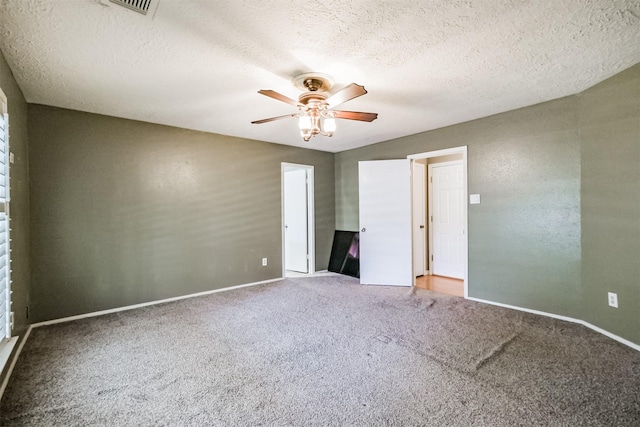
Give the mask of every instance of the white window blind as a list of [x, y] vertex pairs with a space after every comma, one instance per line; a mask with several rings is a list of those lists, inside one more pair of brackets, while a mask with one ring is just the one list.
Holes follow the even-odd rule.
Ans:
[[9, 216], [9, 173], [8, 126], [8, 116], [6, 112], [6, 101], [0, 98], [0, 105], [3, 107], [0, 115], [0, 343], [3, 343], [11, 337], [11, 300], [10, 279]]

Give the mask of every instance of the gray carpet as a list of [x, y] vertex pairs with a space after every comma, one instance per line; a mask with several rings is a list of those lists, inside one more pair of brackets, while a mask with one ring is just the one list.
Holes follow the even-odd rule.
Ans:
[[640, 426], [640, 353], [582, 326], [456, 298], [419, 289], [359, 286], [356, 280], [342, 275], [293, 279], [109, 315], [33, 329], [1, 403], [0, 425], [57, 426], [288, 426], [390, 426], [394, 425], [465, 426]]

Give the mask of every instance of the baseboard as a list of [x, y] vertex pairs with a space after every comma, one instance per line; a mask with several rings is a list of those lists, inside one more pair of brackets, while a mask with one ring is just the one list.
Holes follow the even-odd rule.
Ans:
[[634, 343], [590, 323], [583, 320], [574, 318], [541, 311], [497, 302], [471, 297], [467, 297], [466, 299], [478, 302], [502, 307], [534, 314], [557, 319], [573, 323], [580, 324], [632, 348], [637, 351], [640, 351], [640, 345]]
[[35, 323], [30, 326], [37, 327], [72, 321], [92, 317], [119, 312], [160, 304], [176, 301], [223, 292], [275, 282], [283, 280], [283, 278], [276, 278], [263, 281], [233, 286], [196, 293], [158, 300], [132, 305], [77, 315]]
[[0, 373], [3, 371], [6, 365], [10, 358], [12, 352], [18, 339], [17, 335], [16, 337], [11, 337], [9, 341], [3, 344], [0, 351]]
[[30, 325], [25, 333], [25, 334], [17, 349], [16, 353], [11, 361], [5, 377], [0, 388], [0, 400], [2, 399], [3, 395], [16, 364], [17, 361], [30, 334], [33, 327], [33, 325]]
[[12, 337], [6, 342], [4, 342], [0, 348], [0, 373], [4, 372], [4, 369], [11, 358], [11, 354], [16, 345], [18, 341], [18, 337]]
[[316, 275], [339, 275], [342, 273], [332, 272], [325, 269], [324, 270], [320, 270], [315, 272], [315, 273], [309, 275], [309, 277], [312, 277]]

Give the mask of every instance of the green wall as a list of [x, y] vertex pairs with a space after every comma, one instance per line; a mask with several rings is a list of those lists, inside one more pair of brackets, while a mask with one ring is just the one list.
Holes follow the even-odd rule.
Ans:
[[[281, 161], [315, 166], [316, 246], [316, 269], [327, 269], [335, 221], [334, 198], [334, 154], [163, 126], [38, 105], [29, 105], [29, 126], [31, 169], [32, 284], [31, 303], [35, 322], [281, 277]], [[261, 257], [268, 257], [268, 267], [261, 267]]]
[[[358, 230], [357, 161], [362, 160], [400, 158], [409, 154], [468, 145], [469, 192], [482, 194], [482, 204], [469, 206], [469, 293], [474, 297], [582, 319], [636, 343], [640, 343], [640, 64], [580, 94], [454, 126], [335, 154], [318, 152], [36, 105], [28, 107], [29, 154], [27, 150], [27, 106], [4, 60], [0, 62], [0, 84], [9, 98], [12, 149], [17, 159], [12, 168], [12, 202], [14, 306], [18, 331], [26, 328], [25, 308], [30, 304], [34, 322], [279, 277], [281, 264], [280, 205], [280, 161], [315, 165], [316, 169], [316, 199], [317, 269], [326, 269], [334, 229]], [[617, 292], [621, 303], [617, 310], [606, 306], [606, 291]], [[269, 257], [269, 267], [260, 267], [261, 257]], [[30, 179], [31, 208], [26, 191]], [[31, 246], [31, 286], [28, 254]]]
[[482, 204], [469, 206], [469, 296], [573, 316], [579, 299], [580, 260], [580, 164], [578, 134], [575, 126], [574, 99], [563, 99], [466, 123], [336, 154], [336, 186], [337, 228], [358, 230], [357, 161], [406, 157], [410, 154], [467, 145], [469, 194], [480, 193]]
[[[336, 229], [358, 230], [358, 194], [357, 161], [403, 158], [410, 154], [462, 146], [468, 146], [468, 188], [470, 194], [481, 193], [482, 204], [469, 206], [469, 296], [585, 320], [633, 342], [640, 343], [639, 202], [640, 181], [638, 91], [639, 64], [629, 70], [581, 94], [453, 126], [343, 152], [336, 154]], [[621, 306], [618, 310], [607, 307], [606, 290], [619, 291]], [[594, 182], [593, 175], [611, 174], [606, 180]]]
[[10, 165], [11, 194], [10, 213], [11, 224], [12, 292], [12, 310], [15, 314], [13, 335], [23, 336], [28, 326], [29, 321], [26, 316], [26, 309], [29, 304], [30, 270], [29, 251], [30, 240], [29, 233], [29, 167], [27, 121], [27, 103], [12, 74], [3, 56], [0, 53], [0, 87], [6, 96], [9, 116], [10, 136], [10, 150], [14, 155], [14, 163]]
[[[581, 183], [582, 217], [582, 259], [583, 297], [581, 306], [584, 319], [605, 329], [640, 344], [640, 64], [586, 91], [578, 97], [582, 146], [582, 179]], [[607, 306], [607, 292], [618, 293], [619, 309], [614, 309]]]
[[0, 57], [0, 85], [7, 98], [8, 111], [9, 115], [10, 150], [14, 155], [14, 163], [10, 165], [11, 198], [10, 209], [11, 222], [12, 278], [12, 309], [15, 313], [14, 326], [14, 334], [22, 334], [28, 326], [29, 322], [26, 317], [26, 308], [29, 302], [30, 269], [29, 254], [29, 217], [30, 213], [29, 202], [29, 166], [27, 120], [27, 104], [24, 97], [3, 57]]

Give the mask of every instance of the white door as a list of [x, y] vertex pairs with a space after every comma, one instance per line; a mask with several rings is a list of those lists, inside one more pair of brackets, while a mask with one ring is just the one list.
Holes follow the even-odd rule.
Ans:
[[307, 173], [305, 169], [292, 169], [284, 172], [284, 211], [285, 233], [285, 269], [304, 273], [308, 273], [308, 251], [307, 220], [308, 216], [307, 209]]
[[465, 266], [464, 241], [466, 232], [464, 182], [463, 166], [461, 162], [429, 165], [431, 180], [430, 192], [432, 199], [432, 207], [430, 211], [432, 222], [433, 247], [431, 268], [432, 274], [463, 279]]
[[425, 165], [415, 162], [413, 164], [413, 256], [414, 276], [423, 276], [426, 272], [426, 259], [425, 250], [426, 246], [425, 209], [425, 185], [426, 181], [425, 174]]
[[413, 286], [412, 257], [411, 188], [410, 159], [400, 160], [368, 161], [359, 161], [359, 202], [360, 250], [360, 284]]

